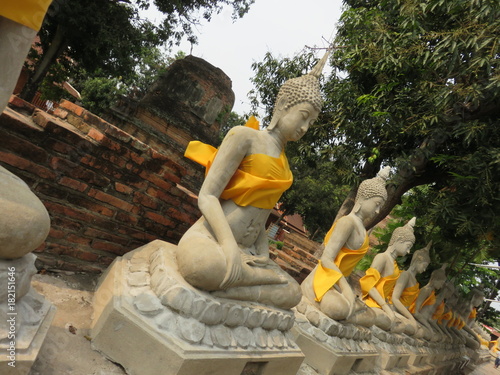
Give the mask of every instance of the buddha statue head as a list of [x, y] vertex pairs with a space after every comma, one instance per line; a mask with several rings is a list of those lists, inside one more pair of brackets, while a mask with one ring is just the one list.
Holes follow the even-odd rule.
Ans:
[[414, 270], [415, 270], [416, 273], [421, 273], [425, 271], [430, 263], [430, 256], [429, 251], [432, 244], [432, 240], [423, 248], [415, 251], [412, 257], [411, 263], [410, 264], [410, 268]]
[[413, 229], [416, 221], [416, 219], [414, 216], [408, 223], [401, 227], [396, 228], [393, 233], [389, 242], [388, 249], [393, 255], [393, 259], [394, 258], [405, 255], [409, 252], [415, 241], [415, 238]]
[[[384, 204], [387, 199], [386, 182], [390, 173], [390, 167], [388, 166], [380, 170], [374, 178], [364, 180], [360, 183], [355, 200], [353, 211], [357, 213], [366, 206], [366, 213], [363, 214], [363, 219], [368, 219], [379, 212], [380, 207]], [[365, 202], [370, 202], [376, 206], [374, 207], [370, 204], [367, 205]]]
[[446, 271], [447, 263], [443, 264], [441, 268], [438, 269], [433, 271], [430, 278], [429, 283], [434, 289], [441, 289], [446, 281], [447, 279], [446, 275]]
[[319, 113], [322, 107], [323, 103], [321, 95], [319, 79], [329, 55], [329, 49], [323, 57], [309, 73], [299, 77], [287, 80], [281, 87], [278, 93], [276, 100], [272, 118], [267, 130], [272, 130], [278, 123], [281, 117], [294, 106], [306, 103], [310, 105], [313, 109]]
[[478, 306], [482, 303], [485, 297], [485, 295], [483, 291], [477, 288], [473, 288], [470, 293], [470, 298], [471, 304], [473, 307], [477, 307]]

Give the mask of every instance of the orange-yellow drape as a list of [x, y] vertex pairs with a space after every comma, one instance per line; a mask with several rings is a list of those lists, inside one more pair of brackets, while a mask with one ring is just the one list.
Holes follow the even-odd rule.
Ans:
[[53, 0], [2, 0], [0, 6], [0, 16], [2, 16], [37, 31], [40, 29], [42, 23], [48, 8]]

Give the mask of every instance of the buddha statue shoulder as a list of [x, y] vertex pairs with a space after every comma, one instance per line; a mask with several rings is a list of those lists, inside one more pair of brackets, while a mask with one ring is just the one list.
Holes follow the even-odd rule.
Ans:
[[[347, 279], [357, 264], [364, 256], [368, 250], [368, 237], [363, 222], [377, 214], [387, 199], [386, 183], [390, 170], [389, 166], [380, 171], [375, 178], [364, 180], [360, 185], [355, 200], [354, 206], [351, 212], [334, 223], [325, 237], [324, 244], [325, 248], [321, 258], [316, 266], [300, 286], [306, 299], [328, 316], [335, 320], [342, 320], [349, 319], [361, 311], [366, 311], [366, 308], [356, 296]], [[372, 325], [373, 315], [363, 317], [359, 316], [354, 321], [359, 324], [368, 326]]]
[[261, 131], [258, 126], [239, 126], [230, 130], [218, 149], [196, 142], [191, 142], [186, 151], [186, 156], [206, 166], [207, 173], [199, 194], [198, 203], [202, 216], [182, 237], [177, 247], [177, 261], [180, 273], [189, 284], [219, 297], [260, 303], [288, 310], [301, 300], [300, 288], [296, 281], [269, 258], [269, 247], [265, 226], [267, 218], [283, 192], [291, 185], [293, 178], [284, 151], [287, 142], [299, 140], [318, 117], [322, 104], [319, 83], [319, 77], [327, 58], [326, 54], [310, 73], [287, 81], [280, 89], [269, 126]]
[[365, 274], [360, 280], [361, 289], [363, 293], [363, 301], [376, 313], [375, 325], [384, 330], [388, 331], [398, 325], [401, 326], [400, 319], [396, 317], [390, 298], [392, 294], [395, 285], [401, 273], [397, 264], [396, 258], [408, 254], [415, 241], [415, 237], [413, 233], [413, 228], [415, 224], [416, 218], [412, 218], [406, 225], [395, 229], [392, 235], [387, 248], [385, 252], [377, 254], [374, 258], [370, 267]]

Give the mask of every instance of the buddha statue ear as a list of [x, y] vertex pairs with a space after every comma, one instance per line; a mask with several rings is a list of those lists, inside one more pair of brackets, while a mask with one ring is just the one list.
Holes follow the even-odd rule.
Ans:
[[287, 98], [284, 94], [278, 101], [275, 105], [273, 115], [270, 123], [267, 129], [270, 130], [274, 129], [278, 123], [285, 109], [288, 102]]

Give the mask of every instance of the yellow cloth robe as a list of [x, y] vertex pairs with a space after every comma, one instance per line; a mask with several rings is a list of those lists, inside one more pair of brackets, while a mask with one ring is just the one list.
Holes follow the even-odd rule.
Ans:
[[[361, 260], [368, 250], [369, 246], [369, 237], [366, 235], [363, 243], [359, 249], [355, 250], [349, 249], [345, 247], [341, 248], [334, 261], [338, 268], [340, 269], [341, 273], [335, 270], [323, 266], [319, 260], [315, 272], [313, 282], [313, 287], [315, 294], [315, 301], [320, 302], [327, 291], [331, 289], [338, 281], [342, 276], [346, 277], [350, 275], [357, 263]], [[325, 238], [325, 246], [328, 242], [336, 224], [336, 223], [334, 224]]]
[[381, 277], [380, 272], [373, 268], [369, 268], [366, 272], [365, 276], [360, 279], [361, 289], [363, 293], [363, 297], [365, 304], [371, 307], [381, 307], [375, 300], [368, 295], [368, 293], [374, 286], [380, 294], [384, 300], [391, 296], [396, 282], [400, 274], [400, 270], [399, 269], [396, 261], [394, 261], [394, 271], [392, 275], [385, 277]]
[[40, 29], [42, 23], [48, 8], [53, 0], [2, 0], [0, 7], [0, 16], [2, 16], [13, 21], [28, 27], [36, 31]]
[[475, 308], [473, 308], [469, 316], [469, 319], [475, 319], [477, 315], [477, 309]]
[[415, 302], [420, 292], [419, 283], [417, 282], [416, 284], [410, 287], [404, 289], [402, 293], [401, 292], [400, 300], [403, 305], [404, 306], [408, 308]]
[[445, 307], [445, 303], [443, 300], [441, 303], [436, 309], [433, 315], [432, 314], [432, 319], [437, 320], [439, 321], [444, 313]]
[[[252, 154], [245, 157], [241, 162], [238, 168], [226, 186], [220, 197], [225, 200], [233, 200], [238, 206], [252, 206], [265, 209], [272, 209], [279, 200], [283, 192], [287, 190], [291, 185], [293, 181], [293, 177], [285, 154], [282, 152], [279, 158], [272, 157], [264, 154]], [[191, 141], [185, 152], [186, 157], [206, 167], [207, 174], [217, 154], [217, 149], [211, 146], [198, 141]]]

